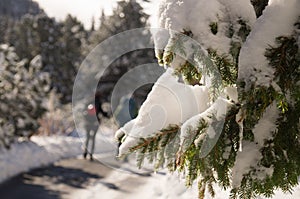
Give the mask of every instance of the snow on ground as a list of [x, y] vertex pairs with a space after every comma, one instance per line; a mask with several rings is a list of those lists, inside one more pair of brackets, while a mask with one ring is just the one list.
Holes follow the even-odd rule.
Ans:
[[67, 158], [76, 156], [80, 154], [82, 150], [80, 145], [82, 144], [81, 139], [72, 137], [54, 136], [56, 137], [41, 137], [33, 136], [30, 142], [26, 141], [21, 142], [13, 144], [10, 150], [2, 149], [0, 151], [0, 183], [11, 177], [23, 172], [27, 171], [31, 169], [41, 167], [50, 164], [59, 160], [63, 158]]
[[[142, 177], [133, 173], [119, 169], [115, 169], [106, 179], [105, 177], [105, 183], [101, 180], [100, 180], [92, 186], [87, 189], [78, 191], [73, 193], [70, 198], [74, 198], [83, 199], [94, 199], [99, 198], [108, 199], [120, 199], [118, 198], [127, 199], [137, 198], [150, 199], [197, 199], [197, 185], [195, 184], [190, 188], [186, 188], [184, 179], [180, 179], [180, 177], [176, 174], [165, 174], [165, 172], [160, 172], [156, 174], [151, 173], [151, 177]], [[281, 191], [276, 191], [274, 197], [271, 199], [293, 199], [300, 198], [300, 185], [294, 189], [294, 194], [285, 194]], [[228, 190], [224, 190], [217, 186], [215, 186], [216, 193], [215, 198], [213, 198], [207, 193], [205, 199], [224, 199], [228, 199], [230, 194]], [[113, 184], [116, 188], [112, 188], [106, 185], [110, 183]], [[268, 198], [262, 197], [257, 197], [257, 199], [266, 199]], [[134, 166], [127, 164], [127, 168], [128, 167]]]
[[[179, 177], [178, 174], [167, 174], [167, 171], [161, 171], [155, 174], [150, 170], [151, 166], [147, 165], [145, 170], [138, 170], [135, 166], [135, 160], [133, 159], [126, 163], [117, 162], [114, 157], [116, 147], [112, 141], [112, 130], [102, 126], [97, 136], [96, 153], [95, 158], [113, 169], [111, 173], [105, 179], [101, 179], [86, 189], [80, 189], [72, 194], [70, 198], [87, 199], [95, 199], [100, 197], [104, 199], [117, 199], [121, 198], [126, 199], [138, 198], [151, 199], [190, 199], [197, 198], [197, 188], [196, 184], [190, 189], [185, 187], [185, 180]], [[82, 154], [82, 135], [79, 137], [65, 137], [61, 136], [45, 137], [32, 137], [31, 142], [22, 142], [12, 145], [11, 150], [6, 150], [2, 149], [0, 153], [0, 183], [9, 178], [18, 174], [29, 170], [47, 165], [64, 158], [75, 157]], [[293, 195], [281, 193], [281, 191], [277, 191], [273, 199], [291, 199], [300, 198], [300, 185], [294, 189]], [[222, 190], [216, 186], [216, 195], [215, 199], [225, 199], [229, 198], [229, 191]], [[212, 199], [207, 193], [206, 199]], [[258, 197], [258, 199], [266, 199], [263, 197]], [[144, 175], [149, 173], [151, 176]]]
[[[75, 157], [82, 154], [83, 148], [84, 134], [79, 134], [75, 133], [70, 136], [53, 136], [47, 137], [35, 136], [31, 137], [31, 141], [23, 141], [13, 144], [9, 150], [5, 149], [0, 149], [0, 183], [20, 173], [28, 171], [32, 169], [37, 168], [48, 165], [62, 159], [68, 158]], [[112, 130], [103, 126], [96, 136], [96, 140], [95, 153], [106, 153], [115, 149], [112, 136], [110, 137], [107, 135], [113, 135]]]
[[[168, 175], [164, 172], [160, 172], [156, 174], [152, 173], [151, 171], [137, 172], [133, 163], [124, 163], [121, 168], [117, 168], [112, 171], [109, 176], [104, 179], [100, 180], [92, 186], [87, 189], [75, 192], [68, 198], [89, 199], [103, 198], [104, 199], [120, 199], [118, 198], [127, 199], [137, 198], [150, 199], [174, 199], [178, 198], [183, 199], [187, 199], [196, 198], [197, 192], [196, 186], [191, 189], [187, 189], [184, 184], [184, 180], [172, 175]], [[114, 188], [111, 186], [106, 186], [109, 184], [114, 186]], [[151, 174], [151, 176], [147, 176], [147, 174]]]

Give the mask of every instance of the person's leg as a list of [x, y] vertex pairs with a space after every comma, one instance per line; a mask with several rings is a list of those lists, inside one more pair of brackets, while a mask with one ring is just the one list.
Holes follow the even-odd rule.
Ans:
[[95, 146], [95, 139], [97, 131], [98, 130], [94, 130], [90, 133], [92, 133], [91, 137], [92, 135], [91, 139], [92, 143], [91, 149], [90, 158], [93, 162], [93, 157]]
[[91, 131], [87, 129], [86, 133], [86, 137], [84, 149], [84, 153], [83, 156], [85, 160], [86, 158], [88, 153], [88, 149], [90, 137], [91, 132], [89, 132]]

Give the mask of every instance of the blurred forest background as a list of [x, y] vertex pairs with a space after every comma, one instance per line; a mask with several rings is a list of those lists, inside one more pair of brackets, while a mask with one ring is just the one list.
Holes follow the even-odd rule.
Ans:
[[[0, 131], [0, 147], [9, 148], [11, 143], [21, 138], [29, 138], [34, 134], [46, 135], [59, 134], [68, 134], [74, 131], [74, 126], [71, 107], [73, 83], [81, 63], [92, 49], [107, 38], [123, 31], [147, 26], [148, 15], [144, 13], [142, 6], [134, 0], [120, 1], [114, 9], [112, 15], [106, 16], [103, 11], [99, 9], [102, 14], [100, 19], [93, 19], [91, 29], [85, 29], [84, 25], [76, 17], [69, 15], [62, 21], [58, 21], [54, 18], [49, 17], [37, 3], [31, 0], [0, 0], [0, 7]], [[105, 74], [99, 81], [98, 92], [102, 92], [102, 101], [109, 102], [112, 90], [118, 79], [130, 69], [141, 64], [155, 62], [153, 49], [144, 49], [131, 52], [121, 56], [106, 69]], [[138, 98], [142, 101], [150, 87], [149, 85], [146, 89], [142, 89]], [[95, 28], [95, 20], [100, 20], [100, 26]], [[151, 34], [147, 32], [150, 42]]]

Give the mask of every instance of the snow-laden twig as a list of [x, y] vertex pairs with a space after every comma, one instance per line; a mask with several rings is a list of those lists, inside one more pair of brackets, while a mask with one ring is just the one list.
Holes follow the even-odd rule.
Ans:
[[171, 124], [176, 124], [178, 125], [184, 122], [191, 117], [202, 112], [208, 108], [209, 100], [208, 87], [198, 85], [194, 86], [188, 85], [178, 82], [178, 78], [173, 75], [174, 70], [170, 68], [157, 80], [146, 100], [143, 104], [136, 119], [128, 123], [116, 133], [116, 138], [119, 139], [126, 134], [126, 137], [120, 147], [120, 155], [126, 154], [130, 148], [139, 143], [140, 139], [149, 137], [160, 131], [162, 129], [166, 128]]
[[[181, 151], [185, 151], [195, 139], [196, 141], [196, 146], [200, 141], [204, 141], [201, 148], [201, 157], [205, 157], [215, 145], [219, 137], [222, 132], [225, 120], [227, 113], [236, 105], [232, 101], [220, 97], [204, 112], [192, 117], [183, 124], [181, 128], [180, 141], [181, 147]], [[203, 129], [202, 126], [204, 126], [204, 130], [201, 132], [199, 132], [199, 129]], [[202, 132], [205, 135], [201, 135]], [[208, 141], [210, 143], [204, 143]], [[215, 124], [212, 126], [213, 122]]]

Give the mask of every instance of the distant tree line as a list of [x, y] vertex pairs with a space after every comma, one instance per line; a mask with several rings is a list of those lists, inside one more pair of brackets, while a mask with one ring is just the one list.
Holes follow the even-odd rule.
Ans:
[[[75, 77], [80, 65], [84, 58], [95, 46], [109, 37], [120, 32], [127, 30], [146, 26], [147, 15], [143, 12], [143, 8], [134, 0], [119, 2], [111, 16], [106, 16], [103, 12], [100, 18], [101, 24], [96, 28], [93, 24], [91, 29], [87, 30], [83, 25], [76, 17], [69, 15], [62, 22], [50, 17], [40, 8], [38, 4], [30, 0], [1, 0], [0, 5], [0, 63], [1, 67], [0, 82], [0, 111], [1, 115], [0, 128], [0, 135], [1, 145], [7, 147], [17, 137], [24, 136], [29, 137], [38, 127], [37, 120], [48, 110], [44, 103], [51, 91], [55, 91], [59, 97], [60, 104], [69, 104], [72, 100], [72, 90]], [[104, 76], [99, 81], [99, 92], [103, 92], [106, 99], [104, 100], [109, 101], [113, 86], [124, 73], [134, 66], [144, 63], [148, 63], [155, 57], [151, 49], [142, 51], [132, 52], [122, 56], [109, 66]], [[109, 84], [108, 89], [102, 89], [104, 84]]]

